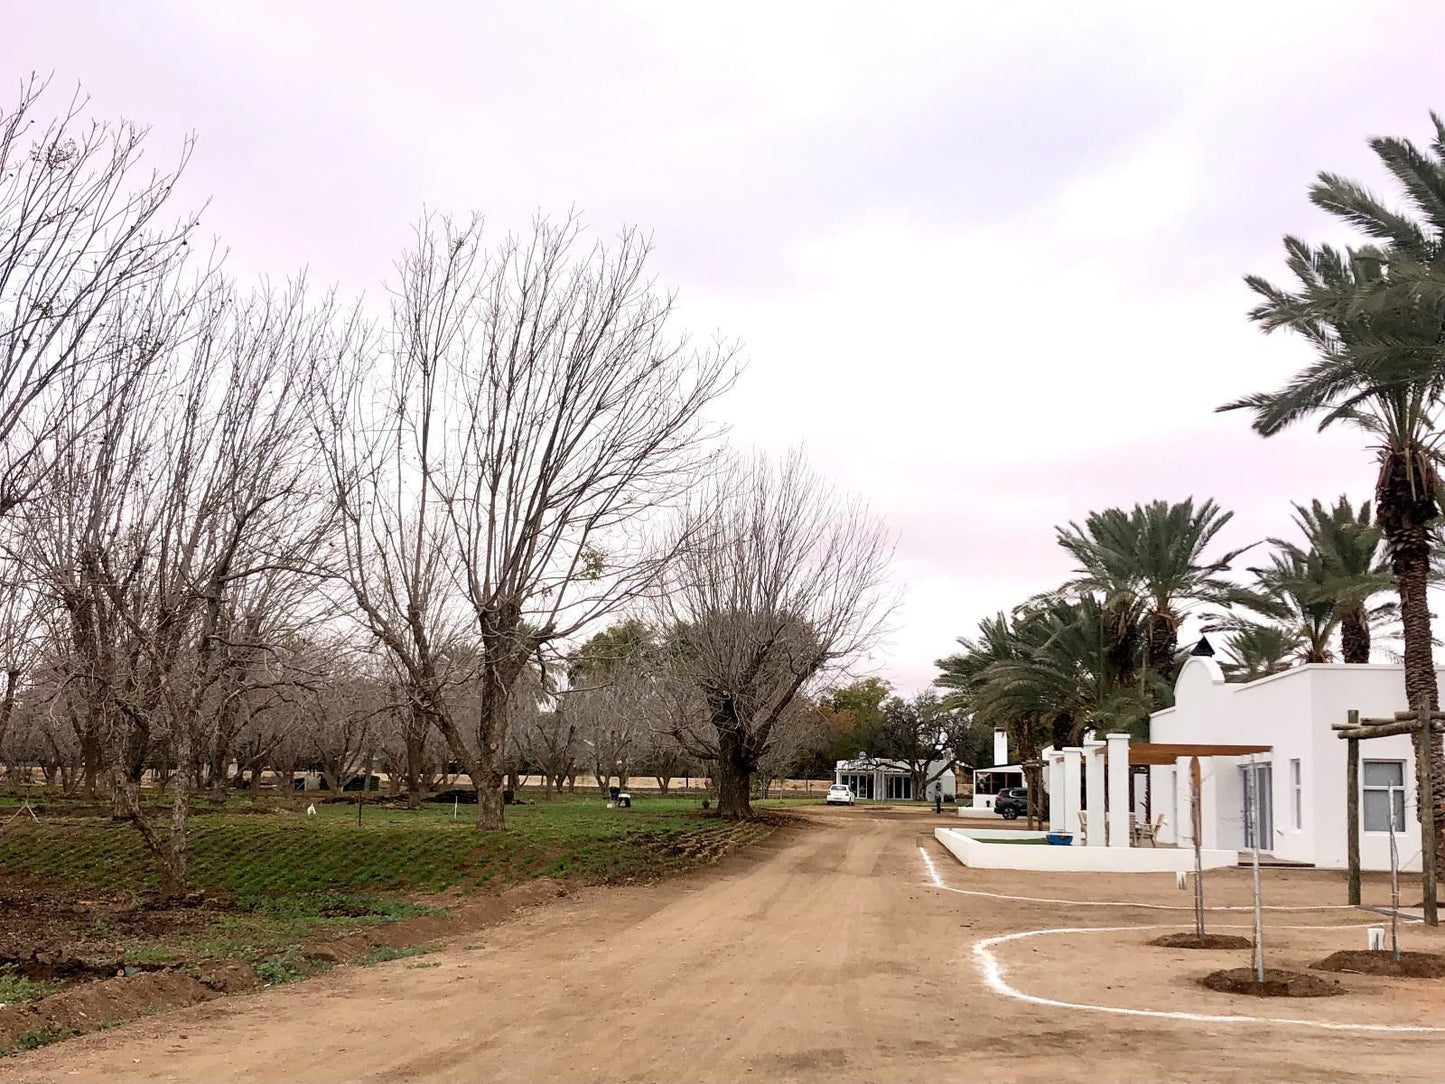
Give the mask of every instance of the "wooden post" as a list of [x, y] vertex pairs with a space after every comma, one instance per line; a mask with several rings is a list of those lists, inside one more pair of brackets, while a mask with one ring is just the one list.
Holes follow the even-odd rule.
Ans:
[[1262, 895], [1259, 859], [1262, 812], [1262, 803], [1256, 757], [1250, 754], [1250, 770], [1252, 803], [1249, 812], [1251, 826], [1252, 854], [1254, 942], [1254, 957], [1257, 982], [1263, 984], [1265, 968], [1262, 934]]
[[1190, 772], [1191, 790], [1191, 816], [1195, 862], [1195, 889], [1196, 935], [1201, 941], [1204, 936], [1204, 897], [1202, 875], [1202, 807], [1201, 790], [1202, 780], [1199, 758], [1195, 755], [1191, 760]]
[[[1348, 867], [1348, 903], [1353, 906], [1361, 905], [1360, 826], [1360, 773], [1359, 739], [1349, 738], [1347, 742], [1347, 845]], [[1348, 717], [1351, 725], [1358, 725], [1359, 710], [1349, 710]]]
[[1432, 716], [1428, 700], [1422, 696], [1418, 709], [1419, 726], [1415, 741], [1415, 749], [1421, 813], [1422, 877], [1424, 921], [1431, 926], [1438, 926], [1436, 872], [1436, 804], [1432, 776]]

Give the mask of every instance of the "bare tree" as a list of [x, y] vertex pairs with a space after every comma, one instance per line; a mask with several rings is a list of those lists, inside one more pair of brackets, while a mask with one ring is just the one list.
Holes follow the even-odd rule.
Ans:
[[647, 727], [642, 700], [649, 694], [646, 680], [633, 666], [616, 666], [604, 677], [599, 675], [591, 679], [602, 683], [573, 690], [565, 696], [567, 713], [575, 723], [583, 762], [591, 771], [600, 791], [605, 794], [613, 777], [617, 777], [619, 787], [625, 789], [635, 760], [641, 750]]
[[706, 708], [696, 723], [679, 722], [675, 734], [691, 751], [718, 762], [719, 812], [730, 819], [750, 816], [750, 781], [787, 710], [812, 681], [862, 655], [880, 633], [891, 607], [885, 593], [893, 546], [882, 524], [859, 502], [839, 496], [794, 452], [777, 465], [758, 458], [716, 479], [694, 496], [678, 530], [683, 544], [660, 595], [661, 625], [672, 629], [672, 662], [696, 689]]
[[376, 660], [335, 641], [313, 644], [308, 651], [321, 678], [300, 700], [306, 724], [303, 731], [329, 790], [338, 795], [352, 778], [361, 776], [363, 789], [368, 783], [380, 744], [384, 719], [398, 707], [388, 698], [387, 682], [377, 671]]
[[[231, 290], [217, 286], [179, 326], [182, 334], [136, 346], [163, 359], [106, 406], [98, 425], [71, 438], [69, 451], [26, 507], [37, 539], [31, 559], [67, 612], [73, 668], [71, 678], [109, 765], [115, 808], [133, 821], [162, 867], [167, 891], [179, 891], [186, 883], [188, 798], [204, 774], [205, 753], [245, 695], [266, 630], [279, 631], [264, 619], [247, 620], [247, 586], [257, 587], [258, 606], [279, 600], [257, 586], [280, 576], [307, 576], [327, 520], [308, 443], [311, 373], [329, 322], [326, 313], [309, 311], [300, 289], [238, 305]], [[159, 832], [144, 813], [138, 788], [149, 754], [159, 748], [173, 767], [170, 834]]]
[[[733, 349], [722, 344], [699, 350], [669, 329], [673, 304], [644, 277], [649, 244], [627, 231], [612, 250], [587, 243], [576, 218], [558, 224], [540, 220], [527, 239], [508, 238], [492, 253], [483, 252], [481, 222], [422, 221], [414, 250], [401, 262], [383, 387], [354, 380], [333, 413], [330, 461], [348, 526], [346, 562], [351, 589], [371, 631], [391, 653], [477, 790], [479, 827], [503, 827], [501, 792], [512, 690], [526, 663], [545, 645], [567, 638], [636, 598], [654, 583], [664, 557], [642, 535], [647, 518], [673, 502], [695, 482], [712, 437], [701, 412], [733, 380]], [[460, 638], [455, 608], [465, 609], [472, 666], [466, 674], [444, 664], [445, 644]], [[456, 681], [473, 686], [479, 707], [469, 723], [445, 707], [445, 688]]]
[[129, 123], [109, 124], [84, 120], [87, 100], [77, 93], [59, 115], [49, 120], [41, 113], [47, 84], [33, 76], [21, 86], [17, 104], [0, 113], [0, 517], [32, 493], [58, 458], [155, 359], [155, 354], [114, 333], [175, 272], [197, 220], [194, 214], [166, 224], [160, 217], [192, 149], [188, 139], [171, 171], [147, 171], [140, 165], [147, 131]]
[[921, 800], [927, 798], [927, 789], [951, 767], [971, 728], [971, 721], [961, 710], [949, 707], [935, 694], [925, 691], [908, 700], [893, 697], [883, 705], [881, 735], [885, 743], [881, 755], [902, 761], [909, 770], [914, 799]]
[[525, 761], [542, 775], [545, 799], [550, 801], [563, 783], [575, 770], [579, 745], [576, 725], [571, 716], [566, 700], [562, 699], [550, 710], [543, 708], [519, 713], [516, 737]]
[[789, 778], [809, 756], [814, 755], [827, 746], [831, 735], [824, 716], [810, 698], [800, 696], [795, 698], [783, 712], [773, 730], [765, 753], [759, 758], [757, 766], [757, 789], [762, 798], [768, 798], [773, 782]]

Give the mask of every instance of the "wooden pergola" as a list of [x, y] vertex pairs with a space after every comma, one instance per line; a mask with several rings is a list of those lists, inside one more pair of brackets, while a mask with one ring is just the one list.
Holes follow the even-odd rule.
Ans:
[[[1347, 742], [1347, 840], [1349, 869], [1348, 896], [1350, 905], [1361, 906], [1360, 815], [1360, 740], [1410, 734], [1413, 739], [1420, 813], [1423, 919], [1430, 926], [1438, 926], [1436, 875], [1436, 791], [1432, 777], [1431, 756], [1433, 736], [1445, 732], [1445, 712], [1430, 709], [1428, 700], [1423, 698], [1414, 712], [1398, 712], [1388, 718], [1361, 718], [1357, 710], [1349, 710], [1346, 724], [1332, 724], [1337, 737]], [[1398, 899], [1393, 907], [1398, 916]]]
[[1153, 766], [1174, 765], [1179, 758], [1212, 757], [1237, 757], [1272, 753], [1272, 745], [1242, 745], [1187, 743], [1130, 743], [1129, 748], [1129, 766]]

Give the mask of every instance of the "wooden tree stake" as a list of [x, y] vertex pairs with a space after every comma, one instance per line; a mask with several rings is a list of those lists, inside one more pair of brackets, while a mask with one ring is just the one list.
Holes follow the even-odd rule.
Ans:
[[1191, 816], [1195, 863], [1195, 890], [1196, 934], [1202, 940], [1204, 936], [1204, 896], [1202, 876], [1202, 848], [1201, 840], [1202, 812], [1201, 789], [1202, 778], [1199, 757], [1191, 757], [1190, 775], [1191, 787]]
[[1415, 749], [1421, 813], [1422, 878], [1424, 921], [1431, 926], [1438, 926], [1436, 874], [1436, 804], [1432, 776], [1432, 715], [1427, 698], [1422, 697], [1418, 709], [1419, 725], [1415, 741]]
[[[1360, 827], [1360, 769], [1359, 740], [1351, 737], [1347, 742], [1347, 845], [1348, 867], [1348, 904], [1358, 907], [1361, 903]], [[1348, 712], [1351, 725], [1356, 725], [1360, 714], [1356, 709]]]

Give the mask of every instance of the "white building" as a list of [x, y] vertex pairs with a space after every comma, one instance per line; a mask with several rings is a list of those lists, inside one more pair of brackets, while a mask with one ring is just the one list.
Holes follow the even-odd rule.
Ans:
[[[835, 768], [835, 783], [849, 786], [856, 798], [876, 800], [910, 800], [914, 799], [912, 775], [906, 762], [871, 757], [864, 753], [854, 760], [837, 760]], [[926, 794], [918, 796], [932, 801], [937, 789], [941, 787], [943, 799], [951, 801], [956, 797], [956, 778], [951, 766], [944, 766], [941, 761], [928, 764], [926, 772], [927, 783]]]
[[1009, 763], [1007, 733], [997, 728], [994, 734], [993, 766], [973, 770], [973, 790], [971, 802], [973, 809], [992, 810], [995, 797], [1005, 789], [1025, 787], [1022, 763]]
[[[1358, 710], [1362, 718], [1388, 717], [1407, 708], [1401, 665], [1304, 665], [1254, 682], [1229, 684], [1213, 658], [1193, 655], [1183, 667], [1175, 689], [1176, 706], [1152, 714], [1149, 740], [1156, 743], [1268, 746], [1251, 767], [1248, 757], [1201, 757], [1201, 842], [1205, 848], [1246, 849], [1252, 845], [1244, 812], [1255, 785], [1261, 794], [1261, 848], [1277, 858], [1337, 869], [1347, 868], [1347, 743], [1334, 735], [1331, 725], [1346, 723], [1349, 710]], [[1402, 868], [1420, 869], [1419, 825], [1415, 813], [1416, 776], [1410, 736], [1404, 735], [1360, 742], [1360, 854], [1362, 869], [1389, 869], [1389, 820], [1393, 808]], [[1189, 763], [1182, 757], [1175, 764], [1149, 766], [1148, 816], [1165, 816], [1160, 842], [1186, 842], [1189, 835]]]

